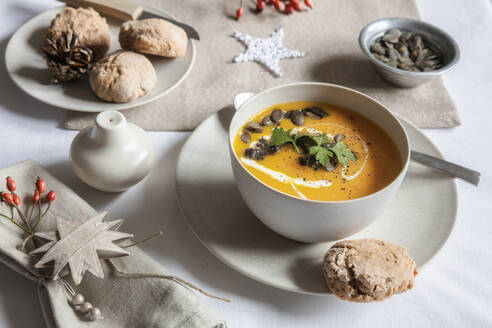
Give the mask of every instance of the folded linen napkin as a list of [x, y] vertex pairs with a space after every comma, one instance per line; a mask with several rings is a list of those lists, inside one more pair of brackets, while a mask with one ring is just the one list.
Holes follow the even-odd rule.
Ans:
[[[339, 84], [364, 92], [378, 100], [391, 109], [421, 127], [439, 128], [456, 126], [461, 123], [454, 104], [440, 78], [413, 89], [403, 89], [392, 86], [381, 79], [359, 49], [358, 36], [363, 26], [374, 20], [385, 17], [405, 17], [418, 18], [419, 14], [414, 0], [378, 0], [350, 1], [342, 0], [314, 1], [314, 10], [289, 15], [279, 14], [268, 8], [261, 14], [257, 15], [245, 8], [245, 14], [240, 21], [232, 19], [240, 1], [227, 0], [193, 1], [149, 0], [145, 4], [154, 6], [173, 14], [181, 20], [194, 26], [200, 34], [202, 41], [196, 42], [197, 52], [195, 64], [190, 74], [184, 82], [167, 95], [149, 104], [123, 112], [129, 121], [149, 130], [192, 130], [209, 115], [230, 104], [234, 95], [240, 92], [257, 92], [277, 85], [302, 81], [315, 81]], [[283, 44], [287, 47], [309, 53], [306, 57], [299, 59], [281, 60], [280, 67], [284, 75], [278, 78], [256, 63], [232, 63], [233, 58], [245, 50], [244, 46], [231, 36], [235, 31], [266, 38], [281, 25], [284, 30]], [[69, 129], [81, 129], [94, 122], [95, 114], [70, 112], [64, 126]], [[247, 0], [244, 6], [252, 6]]]
[[[106, 261], [102, 261], [105, 278], [100, 280], [89, 273], [85, 275], [80, 285], [75, 287], [76, 291], [84, 295], [86, 299], [101, 309], [104, 319], [92, 322], [84, 320], [68, 303], [67, 293], [61, 283], [42, 278], [38, 270], [34, 269], [33, 264], [28, 255], [19, 249], [24, 237], [23, 231], [5, 219], [0, 218], [0, 261], [19, 273], [39, 283], [39, 297], [47, 325], [51, 328], [72, 328], [95, 327], [99, 328], [148, 327], [183, 327], [190, 328], [194, 327], [225, 328], [226, 324], [197, 297], [193, 292], [170, 280], [151, 278], [128, 278], [111, 271]], [[95, 210], [70, 189], [53, 177], [38, 164], [30, 160], [0, 170], [0, 180], [4, 182], [7, 175], [15, 178], [17, 185], [16, 193], [27, 196], [32, 195], [33, 183], [39, 175], [45, 180], [49, 189], [56, 190], [57, 198], [39, 226], [38, 231], [55, 230], [55, 216], [69, 220], [76, 217], [89, 218], [96, 214]], [[129, 256], [113, 260], [121, 269], [128, 272], [144, 272], [166, 274], [161, 266], [137, 247], [131, 247]], [[5, 204], [0, 207], [0, 213], [7, 215], [9, 210]]]

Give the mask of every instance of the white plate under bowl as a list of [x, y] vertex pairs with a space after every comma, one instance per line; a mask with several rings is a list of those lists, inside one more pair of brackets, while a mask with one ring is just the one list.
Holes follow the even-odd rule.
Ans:
[[[306, 244], [290, 240], [275, 233], [260, 222], [245, 205], [235, 185], [228, 152], [228, 126], [234, 112], [232, 108], [227, 108], [210, 117], [197, 128], [183, 146], [178, 160], [176, 176], [176, 188], [181, 210], [195, 234], [209, 250], [224, 262], [236, 270], [256, 280], [278, 288], [295, 292], [313, 294], [330, 294], [325, 285], [321, 271], [323, 256], [333, 243]], [[373, 238], [387, 240], [404, 246], [417, 264], [420, 270], [432, 259], [445, 244], [454, 226], [457, 212], [457, 191], [454, 179], [435, 170], [416, 163], [411, 163], [407, 174], [395, 199], [383, 215], [365, 229], [346, 239]], [[412, 149], [443, 158], [436, 146], [416, 127], [404, 119], [400, 119], [409, 136]]]
[[[147, 56], [151, 61], [155, 69], [157, 77], [157, 83], [149, 93], [129, 103], [112, 103], [106, 102], [97, 97], [91, 90], [87, 76], [75, 81], [54, 85], [49, 82], [50, 78], [46, 63], [41, 54], [40, 49], [43, 44], [46, 33], [52, 19], [61, 11], [63, 7], [59, 7], [44, 12], [34, 17], [19, 28], [10, 39], [6, 49], [5, 58], [7, 71], [15, 83], [28, 94], [42, 102], [64, 109], [87, 112], [98, 112], [108, 110], [120, 110], [132, 108], [153, 101], [169, 92], [181, 83], [189, 73], [194, 63], [196, 52], [194, 42], [189, 39], [186, 56], [179, 58], [167, 58], [155, 56]], [[106, 18], [111, 32], [111, 44], [108, 54], [121, 48], [118, 41], [119, 28], [122, 22], [111, 18]], [[165, 16], [172, 17], [169, 13], [159, 10]]]

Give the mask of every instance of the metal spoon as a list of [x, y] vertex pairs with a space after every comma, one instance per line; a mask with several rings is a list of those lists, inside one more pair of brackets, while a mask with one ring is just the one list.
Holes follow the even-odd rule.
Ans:
[[416, 151], [412, 150], [410, 158], [414, 161], [438, 169], [455, 177], [460, 178], [473, 184], [478, 186], [480, 179], [481, 173], [467, 168], [447, 161], [441, 159], [436, 157], [432, 156]]

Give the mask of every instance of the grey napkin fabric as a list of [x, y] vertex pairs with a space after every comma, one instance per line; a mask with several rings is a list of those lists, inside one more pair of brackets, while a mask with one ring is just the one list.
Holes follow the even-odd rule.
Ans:
[[[182, 286], [169, 280], [154, 278], [130, 278], [122, 277], [110, 270], [106, 261], [102, 262], [105, 275], [105, 279], [97, 279], [87, 272], [79, 286], [71, 285], [90, 302], [101, 309], [104, 319], [93, 322], [87, 321], [71, 308], [68, 302], [68, 294], [59, 282], [43, 279], [39, 276], [39, 272], [33, 268], [30, 257], [19, 249], [24, 237], [23, 231], [4, 218], [0, 218], [0, 261], [19, 273], [40, 283], [39, 296], [47, 326], [51, 328], [82, 328], [86, 327], [109, 328], [131, 327], [136, 328], [152, 327], [167, 328], [179, 327], [184, 328], [226, 328], [225, 323], [198, 298], [194, 293]], [[67, 219], [78, 217], [89, 218], [96, 214], [94, 209], [70, 189], [53, 177], [34, 161], [26, 161], [0, 170], [0, 181], [4, 181], [7, 176], [13, 177], [17, 183], [17, 194], [27, 197], [32, 197], [34, 182], [39, 175], [46, 181], [49, 190], [56, 190], [57, 198], [48, 214], [39, 226], [38, 231], [55, 230], [55, 216]], [[140, 272], [166, 274], [162, 267], [137, 247], [128, 248], [131, 256], [114, 259], [120, 269], [129, 272]], [[8, 214], [10, 210], [5, 204], [0, 206], [0, 213]], [[125, 231], [124, 224], [120, 230]]]
[[[392, 86], [381, 79], [359, 49], [358, 36], [363, 26], [374, 20], [385, 17], [405, 17], [418, 18], [419, 14], [414, 0], [327, 0], [314, 1], [314, 10], [288, 15], [280, 14], [268, 8], [258, 15], [248, 9], [253, 4], [245, 0], [245, 14], [239, 22], [233, 18], [240, 1], [211, 0], [207, 1], [181, 0], [149, 0], [144, 3], [163, 9], [196, 28], [200, 34], [201, 41], [196, 42], [197, 52], [195, 64], [190, 74], [182, 84], [165, 96], [149, 104], [123, 112], [129, 121], [149, 130], [192, 130], [208, 116], [231, 103], [234, 95], [240, 92], [258, 92], [271, 87], [292, 82], [311, 81], [334, 83], [353, 88], [371, 96], [420, 127], [444, 128], [460, 125], [460, 120], [455, 106], [440, 77], [414, 89], [403, 89]], [[256, 37], [268, 37], [280, 25], [284, 30], [283, 44], [288, 48], [308, 52], [307, 56], [300, 59], [281, 60], [280, 67], [284, 75], [278, 79], [258, 63], [232, 63], [233, 58], [245, 50], [244, 46], [231, 36], [235, 30]], [[70, 112], [64, 126], [69, 129], [81, 129], [94, 122], [95, 114]]]

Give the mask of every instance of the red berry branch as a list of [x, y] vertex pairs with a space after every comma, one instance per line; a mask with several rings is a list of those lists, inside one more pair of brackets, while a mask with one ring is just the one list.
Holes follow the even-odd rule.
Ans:
[[[303, 4], [298, 0], [256, 0], [258, 1], [251, 0], [255, 6], [256, 11], [260, 13], [268, 6], [266, 5], [270, 6], [279, 12], [286, 14], [291, 14], [295, 11], [299, 12], [303, 10]], [[242, 17], [244, 13], [243, 6], [243, 0], [240, 0], [240, 5], [236, 12], [236, 17], [238, 20]], [[312, 0], [304, 0], [304, 5], [312, 9]]]
[[[51, 204], [56, 198], [56, 193], [53, 191], [48, 192], [44, 198], [42, 198], [42, 194], [46, 191], [46, 183], [42, 179], [38, 177], [35, 186], [35, 190], [32, 198], [33, 202], [30, 213], [27, 217], [20, 209], [21, 199], [15, 192], [17, 186], [15, 181], [10, 177], [6, 177], [6, 187], [9, 192], [0, 192], [0, 204], [5, 204], [10, 207], [10, 217], [0, 213], [0, 216], [5, 218], [17, 226], [30, 235], [34, 233], [38, 225], [42, 219], [48, 212], [51, 206]], [[32, 216], [34, 206], [38, 206], [38, 214], [36, 218], [31, 218]], [[17, 213], [21, 222], [16, 222], [14, 213]], [[46, 204], [44, 211], [42, 210], [42, 206]]]

